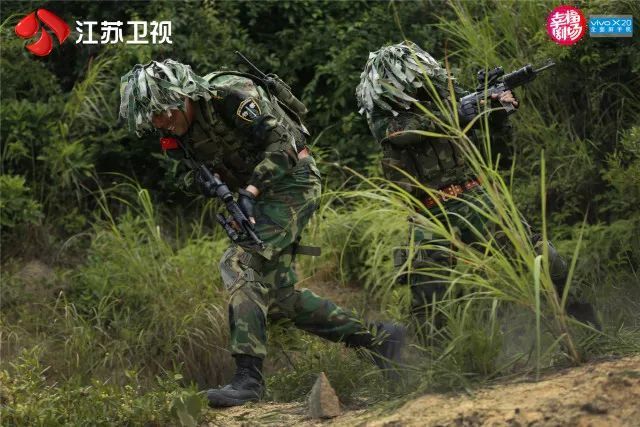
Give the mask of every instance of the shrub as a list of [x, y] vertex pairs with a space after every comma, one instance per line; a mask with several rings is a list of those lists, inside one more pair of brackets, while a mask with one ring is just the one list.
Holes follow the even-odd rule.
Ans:
[[43, 216], [40, 204], [31, 196], [29, 187], [26, 186], [24, 177], [12, 175], [0, 175], [0, 224], [3, 228], [10, 229], [20, 224], [34, 224], [39, 222]]

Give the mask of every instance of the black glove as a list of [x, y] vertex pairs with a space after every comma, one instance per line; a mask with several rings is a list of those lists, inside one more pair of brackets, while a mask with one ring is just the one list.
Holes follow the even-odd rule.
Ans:
[[203, 195], [207, 197], [215, 197], [215, 188], [210, 187], [211, 183], [208, 183], [206, 179], [203, 175], [201, 171], [197, 170], [194, 172], [195, 176], [195, 182], [198, 188]]
[[255, 209], [256, 197], [250, 192], [244, 189], [238, 189], [238, 199], [237, 201], [238, 205], [244, 214], [249, 218], [255, 218]]
[[458, 111], [461, 125], [464, 126], [470, 122], [474, 118], [479, 114], [479, 106], [475, 98], [470, 97], [468, 98], [464, 98], [459, 102]]

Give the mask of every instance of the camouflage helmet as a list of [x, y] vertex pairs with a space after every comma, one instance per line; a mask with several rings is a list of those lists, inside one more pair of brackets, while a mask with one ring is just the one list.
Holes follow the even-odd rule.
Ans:
[[398, 115], [397, 108], [409, 109], [416, 100], [414, 96], [419, 88], [424, 87], [426, 83], [423, 77], [426, 73], [429, 78], [443, 82], [447, 82], [447, 73], [434, 58], [410, 40], [401, 43], [384, 47], [377, 51], [370, 53], [364, 70], [360, 76], [360, 82], [356, 90], [356, 95], [360, 114], [366, 113], [369, 119], [375, 106]]
[[129, 72], [121, 78], [120, 92], [121, 100], [119, 113], [121, 117], [127, 120], [129, 129], [139, 135], [153, 129], [151, 122], [152, 114], [172, 109], [184, 109], [185, 96], [195, 100], [201, 98], [210, 99], [209, 84], [206, 80], [198, 76], [192, 71], [190, 66], [170, 59], [161, 62], [153, 61], [146, 64], [138, 64]]

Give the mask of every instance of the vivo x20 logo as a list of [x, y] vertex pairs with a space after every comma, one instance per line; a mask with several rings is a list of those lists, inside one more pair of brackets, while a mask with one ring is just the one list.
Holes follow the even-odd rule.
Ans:
[[52, 38], [44, 28], [40, 28], [40, 20], [43, 26], [49, 28], [56, 36], [61, 45], [70, 34], [70, 29], [66, 22], [53, 13], [45, 9], [38, 9], [37, 12], [33, 12], [22, 19], [15, 27], [15, 31], [18, 36], [25, 39], [32, 38], [41, 29], [40, 38], [35, 42], [25, 46], [32, 54], [39, 56], [46, 56], [52, 51], [53, 47]]

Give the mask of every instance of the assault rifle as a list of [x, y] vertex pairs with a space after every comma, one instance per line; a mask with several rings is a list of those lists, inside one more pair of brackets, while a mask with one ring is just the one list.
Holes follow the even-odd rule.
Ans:
[[[512, 90], [520, 86], [527, 84], [535, 79], [540, 72], [551, 67], [557, 65], [550, 60], [541, 67], [536, 70], [530, 63], [506, 76], [502, 67], [497, 67], [487, 72], [481, 70], [477, 73], [478, 85], [475, 92], [465, 96], [460, 99], [460, 115], [462, 119], [468, 123], [477, 115], [479, 106], [484, 99], [491, 100], [491, 96], [505, 91]], [[515, 111], [515, 107], [510, 103], [501, 103], [504, 110], [507, 114], [511, 114]]]
[[[254, 225], [241, 210], [228, 187], [217, 175], [213, 174], [205, 164], [197, 160], [191, 151], [179, 138], [171, 137], [163, 137], [161, 140], [161, 146], [163, 150], [171, 150], [179, 148], [183, 150], [185, 157], [193, 163], [198, 174], [204, 195], [208, 197], [216, 197], [224, 203], [230, 216], [226, 219], [224, 215], [217, 213], [216, 218], [223, 228], [232, 242], [236, 243], [242, 239], [242, 233], [251, 240], [251, 241], [262, 249], [265, 247], [264, 243], [256, 234]], [[237, 224], [241, 234], [234, 228], [233, 223]]]

